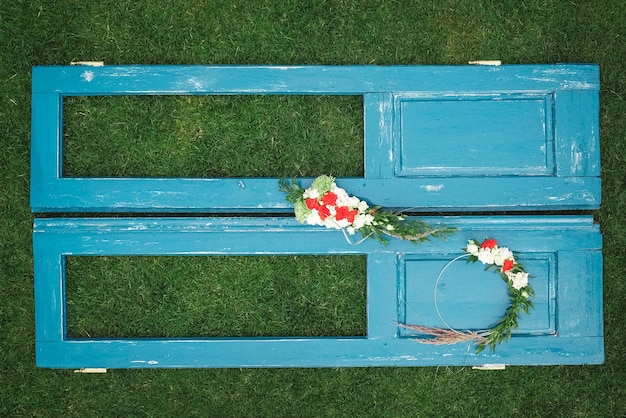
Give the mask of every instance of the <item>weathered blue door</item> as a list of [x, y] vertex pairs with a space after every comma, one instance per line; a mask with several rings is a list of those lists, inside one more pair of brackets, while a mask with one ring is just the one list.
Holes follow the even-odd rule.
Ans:
[[[199, 367], [312, 366], [480, 365], [486, 363], [527, 364], [574, 364], [603, 362], [601, 263], [601, 241], [598, 229], [589, 217], [537, 217], [479, 217], [457, 218], [453, 222], [461, 230], [446, 241], [414, 245], [395, 239], [385, 248], [373, 240], [357, 246], [348, 244], [339, 231], [298, 224], [295, 220], [281, 218], [164, 218], [110, 219], [38, 219], [34, 231], [36, 282], [37, 363], [44, 367]], [[367, 258], [367, 337], [291, 338], [105, 339], [68, 338], [65, 322], [65, 281], [64, 260], [65, 256], [174, 255], [288, 255], [365, 254]], [[460, 254], [468, 239], [477, 236], [498, 236], [501, 242], [514, 244], [520, 260], [532, 275], [535, 309], [522, 317], [519, 328], [509, 342], [499, 345], [494, 353], [488, 350], [476, 355], [473, 344], [433, 345], [419, 343], [412, 340], [418, 334], [400, 327], [398, 323], [436, 327], [444, 326], [435, 309], [433, 295], [436, 278], [448, 261]], [[500, 279], [479, 267], [459, 261], [441, 277], [438, 286], [438, 308], [445, 321], [459, 329], [482, 329], [490, 326], [506, 309], [508, 301]]]
[[[597, 209], [600, 201], [598, 117], [598, 67], [589, 64], [485, 67], [269, 67], [187, 66], [37, 67], [33, 69], [33, 117], [31, 203], [34, 212], [124, 212], [255, 213], [256, 217], [148, 218], [36, 218], [34, 229], [36, 332], [37, 364], [41, 367], [79, 368], [176, 367], [302, 367], [521, 364], [590, 364], [603, 362], [601, 235], [591, 216], [538, 215], [510, 216], [506, 212]], [[365, 141], [365, 177], [337, 179], [337, 183], [352, 194], [387, 207], [460, 213], [446, 218], [428, 217], [431, 223], [443, 222], [459, 230], [447, 240], [414, 245], [393, 238], [386, 248], [372, 240], [351, 246], [340, 231], [299, 224], [294, 219], [272, 217], [272, 213], [293, 211], [278, 189], [277, 179], [164, 179], [66, 178], [62, 172], [62, 108], [64, 96], [115, 94], [361, 94], [364, 99]], [[70, 256], [174, 255], [175, 256], [357, 254], [367, 256], [367, 336], [351, 337], [97, 339], [68, 337], [66, 320], [65, 259]], [[532, 277], [534, 309], [521, 317], [519, 327], [508, 342], [477, 354], [474, 342], [434, 345], [414, 341], [425, 336], [405, 326], [446, 327], [471, 331], [490, 328], [510, 303], [498, 277], [462, 260], [448, 266], [449, 261], [461, 256], [468, 240], [491, 237], [511, 248]], [[467, 212], [499, 212], [498, 216], [460, 216]]]
[[243, 212], [248, 211], [287, 212], [292, 210], [276, 187], [277, 178], [226, 179], [68, 178], [62, 172], [63, 150], [63, 98], [69, 96], [117, 95], [232, 94], [319, 94], [363, 95], [364, 105], [364, 178], [339, 179], [338, 184], [352, 193], [384, 206], [428, 211], [590, 209], [598, 207], [600, 202], [598, 105], [599, 67], [591, 65], [488, 66], [420, 66], [398, 67], [361, 66], [287, 67], [172, 66], [33, 67], [31, 206], [35, 212], [164, 212]]

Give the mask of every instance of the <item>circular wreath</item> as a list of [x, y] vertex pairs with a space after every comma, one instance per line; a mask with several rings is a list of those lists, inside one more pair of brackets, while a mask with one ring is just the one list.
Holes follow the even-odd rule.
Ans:
[[[513, 252], [506, 247], [499, 247], [495, 239], [489, 238], [481, 243], [473, 239], [468, 240], [468, 244], [464, 249], [466, 253], [452, 260], [442, 269], [436, 282], [434, 295], [437, 312], [448, 329], [402, 324], [403, 327], [430, 335], [432, 338], [415, 339], [419, 342], [433, 344], [452, 344], [465, 341], [476, 340], [477, 344], [476, 352], [480, 353], [487, 345], [494, 351], [496, 345], [510, 338], [512, 330], [518, 328], [518, 321], [522, 311], [528, 314], [533, 305], [531, 299], [534, 295], [534, 291], [528, 281], [529, 273], [525, 271], [524, 267], [516, 261]], [[510, 304], [504, 316], [491, 329], [480, 331], [461, 331], [453, 328], [440, 316], [436, 301], [436, 288], [443, 272], [454, 262], [463, 257], [468, 257], [468, 263], [473, 263], [479, 261], [486, 266], [485, 270], [494, 270], [508, 285], [508, 292]]]

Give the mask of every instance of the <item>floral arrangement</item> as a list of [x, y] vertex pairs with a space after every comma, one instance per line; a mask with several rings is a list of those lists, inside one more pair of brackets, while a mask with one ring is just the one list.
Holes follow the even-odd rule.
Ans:
[[395, 237], [416, 243], [424, 241], [431, 237], [440, 237], [453, 232], [457, 229], [443, 226], [435, 228], [417, 219], [408, 219], [396, 213], [384, 210], [378, 206], [370, 207], [367, 202], [349, 194], [343, 189], [337, 186], [332, 176], [323, 175], [316, 178], [308, 189], [304, 189], [294, 180], [289, 181], [281, 179], [279, 183], [280, 190], [287, 194], [286, 200], [294, 205], [295, 216], [298, 222], [344, 230], [350, 235], [360, 232], [364, 240], [371, 237], [386, 245], [389, 237]]
[[451, 329], [435, 328], [401, 324], [404, 327], [431, 335], [433, 338], [416, 340], [423, 343], [438, 344], [451, 344], [459, 342], [473, 340], [477, 340], [477, 354], [488, 346], [495, 351], [496, 345], [510, 338], [512, 329], [517, 329], [520, 315], [522, 311], [528, 314], [533, 305], [530, 299], [534, 296], [534, 292], [528, 281], [529, 275], [521, 264], [517, 262], [512, 251], [505, 247], [499, 247], [495, 239], [486, 239], [482, 243], [470, 238], [465, 249], [468, 262], [473, 263], [478, 261], [487, 266], [484, 270], [493, 270], [500, 274], [501, 278], [508, 284], [508, 295], [511, 302], [503, 318], [498, 321], [494, 327], [488, 330], [479, 332], [461, 331]]

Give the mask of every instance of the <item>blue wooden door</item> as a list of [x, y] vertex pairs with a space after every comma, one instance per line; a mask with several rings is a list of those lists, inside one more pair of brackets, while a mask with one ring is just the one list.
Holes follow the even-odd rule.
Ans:
[[[603, 362], [601, 259], [601, 239], [598, 228], [590, 217], [535, 217], [458, 217], [452, 222], [461, 229], [447, 241], [415, 245], [394, 239], [384, 248], [373, 240], [357, 246], [348, 244], [339, 231], [304, 225], [287, 218], [222, 218], [38, 219], [35, 224], [34, 239], [36, 283], [37, 364], [42, 367], [93, 368], [171, 367], [293, 367], [476, 365], [490, 363], [538, 365], [596, 363]], [[175, 255], [180, 256], [261, 255], [293, 255], [362, 254], [367, 256], [367, 335], [362, 337], [173, 338], [151, 339], [112, 338], [68, 338], [67, 332], [64, 258], [69, 256]], [[531, 281], [536, 293], [532, 314], [523, 316], [512, 338], [492, 352], [488, 348], [477, 355], [474, 342], [443, 345], [432, 345], [413, 341], [421, 335], [398, 324], [444, 327], [436, 311], [433, 296], [437, 277], [448, 261], [461, 254], [468, 239], [478, 236], [498, 236], [501, 243], [509, 243], [532, 276]], [[437, 282], [439, 312], [454, 329], [487, 329], [502, 315], [509, 301], [500, 278], [478, 266], [458, 261]]]
[[[548, 215], [510, 216], [509, 211], [596, 210], [600, 203], [598, 116], [598, 68], [592, 64], [486, 67], [446, 67], [308, 66], [304, 67], [174, 66], [39, 67], [33, 68], [31, 205], [34, 212], [96, 212], [225, 213], [238, 216], [193, 218], [36, 218], [33, 233], [34, 250], [37, 365], [41, 367], [79, 368], [90, 367], [302, 367], [521, 364], [594, 364], [603, 362], [601, 234], [590, 215]], [[336, 182], [350, 193], [385, 207], [428, 212], [456, 212], [460, 216], [428, 217], [431, 223], [443, 222], [459, 230], [447, 240], [416, 245], [393, 239], [386, 248], [373, 241], [351, 246], [340, 231], [299, 224], [293, 218], [274, 218], [272, 214], [293, 212], [273, 178], [213, 179], [163, 178], [72, 178], [63, 176], [63, 98], [69, 95], [156, 95], [189, 94], [354, 94], [364, 96], [364, 177], [340, 179]], [[160, 338], [154, 339], [106, 338], [72, 338], [68, 336], [65, 260], [70, 256], [174, 255], [179, 256], [295, 255], [355, 254], [367, 256], [367, 334], [361, 337]], [[514, 251], [532, 277], [535, 309], [521, 317], [519, 327], [496, 351], [476, 352], [474, 342], [438, 345], [415, 341], [426, 337], [414, 327], [444, 327], [473, 331], [491, 327], [510, 303], [493, 273], [461, 260], [448, 266], [470, 239], [496, 238]], [[465, 212], [499, 212], [498, 216], [461, 216]], [[240, 217], [252, 212], [256, 217]]]
[[70, 96], [133, 95], [196, 95], [271, 94], [362, 95], [364, 104], [364, 178], [338, 178], [339, 186], [382, 206], [430, 211], [593, 209], [600, 203], [598, 106], [599, 73], [596, 65], [524, 65], [495, 67], [465, 66], [314, 66], [296, 67], [168, 66], [34, 67], [32, 89], [32, 140], [31, 205], [34, 212], [167, 212], [288, 212], [292, 210], [276, 187], [276, 178], [217, 179], [145, 178], [70, 178], [63, 176], [63, 98]]

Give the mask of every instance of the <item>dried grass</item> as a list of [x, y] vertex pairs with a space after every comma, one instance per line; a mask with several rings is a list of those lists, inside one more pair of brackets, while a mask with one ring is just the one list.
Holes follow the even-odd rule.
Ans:
[[432, 338], [411, 338], [415, 341], [426, 344], [442, 345], [447, 344], [454, 344], [462, 342], [466, 342], [474, 340], [478, 343], [483, 342], [489, 334], [489, 332], [461, 331], [435, 327], [429, 327], [417, 325], [397, 324], [401, 327], [426, 334], [432, 336]]

